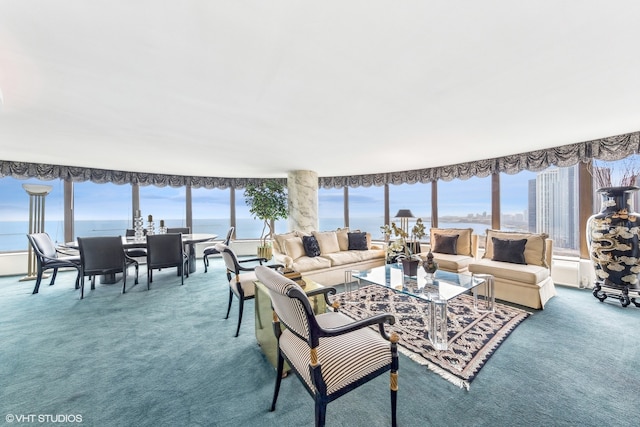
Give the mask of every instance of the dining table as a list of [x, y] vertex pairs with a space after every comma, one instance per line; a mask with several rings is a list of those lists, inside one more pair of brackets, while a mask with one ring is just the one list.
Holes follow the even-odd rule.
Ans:
[[[189, 274], [196, 272], [196, 244], [215, 240], [218, 236], [217, 234], [203, 233], [190, 233], [188, 234], [182, 234], [182, 241], [189, 260], [188, 264]], [[124, 249], [141, 248], [147, 248], [146, 235], [138, 239], [134, 236], [122, 236], [122, 244]], [[107, 284], [115, 283], [120, 279], [115, 274], [113, 275], [105, 275], [100, 278], [100, 283]], [[77, 241], [64, 243], [64, 247], [75, 249], [79, 249]]]

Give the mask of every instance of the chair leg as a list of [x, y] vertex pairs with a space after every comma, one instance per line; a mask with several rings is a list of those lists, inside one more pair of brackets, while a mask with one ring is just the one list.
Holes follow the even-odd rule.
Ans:
[[229, 290], [229, 294], [228, 309], [225, 318], [226, 319], [228, 319], [231, 308], [232, 303], [234, 294], [233, 293], [231, 289]]
[[244, 298], [240, 297], [242, 298], [239, 298], [239, 315], [237, 328], [236, 332], [235, 337], [238, 337], [241, 325], [243, 313], [244, 303]]
[[49, 284], [49, 286], [52, 286], [55, 282], [55, 281], [57, 274], [58, 268], [54, 268], [52, 278]]
[[151, 275], [151, 271], [153, 271], [149, 268], [148, 267], [147, 274], [147, 289], [150, 290]]
[[84, 296], [84, 276], [83, 274], [81, 278], [80, 289], [81, 295], [80, 299], [82, 300]]
[[315, 408], [315, 427], [324, 427], [325, 424], [327, 401], [319, 397], [316, 397]]
[[78, 290], [80, 286], [80, 270], [78, 270], [78, 272], [75, 283], [75, 289]]
[[206, 253], [203, 257], [203, 259], [205, 270], [204, 272], [207, 273], [209, 264], [208, 257], [208, 256]]
[[278, 349], [278, 353], [277, 372], [276, 381], [272, 403], [270, 411], [275, 411], [280, 386], [283, 375], [284, 360], [279, 348]]
[[38, 269], [36, 281], [32, 294], [37, 294], [39, 290], [40, 285], [42, 280], [43, 270], [39, 269]]

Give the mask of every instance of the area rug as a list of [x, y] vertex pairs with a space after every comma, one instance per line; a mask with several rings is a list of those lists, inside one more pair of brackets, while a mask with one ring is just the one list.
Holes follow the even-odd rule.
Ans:
[[483, 313], [473, 310], [473, 296], [464, 294], [448, 302], [448, 349], [444, 351], [435, 350], [429, 341], [428, 328], [429, 302], [376, 285], [361, 286], [356, 299], [344, 293], [336, 294], [341, 303], [340, 310], [356, 320], [383, 312], [392, 313], [397, 320], [393, 326], [387, 327], [388, 331], [394, 331], [400, 336], [399, 349], [402, 353], [453, 383], [468, 390], [472, 381], [493, 353], [514, 329], [519, 324], [531, 314], [524, 310], [496, 302], [494, 312]]

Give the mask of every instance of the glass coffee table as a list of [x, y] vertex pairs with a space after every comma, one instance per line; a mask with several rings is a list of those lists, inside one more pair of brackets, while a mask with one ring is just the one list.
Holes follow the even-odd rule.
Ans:
[[494, 285], [493, 276], [484, 274], [460, 274], [437, 270], [432, 279], [428, 279], [424, 270], [420, 268], [417, 276], [410, 277], [403, 274], [402, 267], [395, 264], [386, 264], [386, 265], [367, 270], [350, 272], [352, 278], [367, 283], [386, 287], [396, 292], [402, 293], [424, 300], [430, 304], [428, 320], [429, 338], [433, 346], [438, 350], [446, 350], [448, 345], [447, 322], [447, 302], [465, 293], [472, 292], [474, 299], [474, 309], [481, 312], [494, 311], [495, 300], [493, 287]]

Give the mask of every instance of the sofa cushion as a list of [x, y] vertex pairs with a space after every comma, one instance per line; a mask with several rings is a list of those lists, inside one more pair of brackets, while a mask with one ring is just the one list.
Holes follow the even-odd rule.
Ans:
[[[438, 268], [442, 270], [448, 271], [459, 272], [468, 270], [468, 265], [475, 259], [469, 256], [463, 255], [455, 255], [439, 253], [434, 253], [434, 259], [438, 264]], [[423, 256], [423, 261], [427, 258]]]
[[485, 250], [483, 258], [492, 259], [494, 251], [492, 238], [496, 237], [500, 239], [526, 239], [527, 241], [524, 252], [525, 260], [527, 264], [531, 264], [549, 268], [546, 261], [546, 240], [548, 235], [544, 233], [539, 234], [522, 232], [512, 232], [488, 229], [487, 228]]
[[293, 262], [292, 267], [296, 272], [303, 273], [308, 271], [312, 271], [331, 267], [331, 260], [327, 259], [320, 256], [314, 257], [310, 257], [304, 256], [299, 258]]
[[493, 251], [493, 255], [492, 260], [496, 261], [500, 261], [518, 264], [526, 264], [524, 253], [527, 242], [527, 239], [501, 239], [496, 237], [492, 237]]
[[315, 257], [320, 255], [320, 248], [317, 239], [313, 236], [302, 236], [302, 240], [306, 256], [311, 257]]
[[453, 235], [435, 234], [435, 240], [432, 252], [435, 252], [444, 254], [457, 255], [457, 243], [459, 236], [458, 234]]
[[336, 231], [336, 236], [338, 240], [340, 251], [344, 251], [348, 250], [349, 243], [348, 238], [349, 229], [350, 228], [347, 227], [343, 228], [338, 228]]
[[285, 240], [293, 237], [297, 237], [298, 235], [296, 231], [286, 233], [274, 235], [274, 249], [279, 252], [285, 254], [286, 250], [284, 246], [284, 242]]
[[365, 251], [340, 251], [335, 253], [323, 254], [320, 257], [330, 260], [332, 266], [338, 266], [352, 263], [356, 263], [364, 260], [362, 255]]
[[430, 228], [430, 236], [432, 244], [435, 242], [435, 235], [445, 235], [449, 236], [454, 235], [458, 235], [457, 246], [457, 254], [460, 255], [474, 256], [473, 251], [472, 239], [473, 229], [471, 228]]
[[284, 243], [285, 249], [285, 253], [289, 256], [294, 260], [306, 255], [305, 249], [303, 245], [302, 238], [300, 237], [294, 237], [285, 240]]
[[348, 250], [368, 250], [367, 239], [367, 233], [363, 232], [349, 232], [348, 235]]
[[497, 278], [507, 281], [511, 281], [531, 285], [538, 285], [550, 276], [550, 271], [548, 268], [532, 264], [516, 264], [498, 261], [494, 261], [486, 258], [482, 258], [473, 262], [469, 266], [469, 271], [473, 273], [482, 274], [490, 274]]
[[318, 242], [320, 249], [322, 255], [327, 254], [338, 252], [340, 251], [340, 246], [337, 237], [337, 233], [334, 231], [321, 232], [313, 231], [311, 235], [315, 236]]

